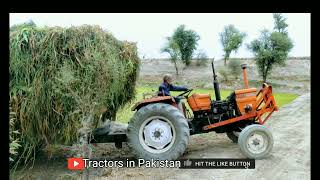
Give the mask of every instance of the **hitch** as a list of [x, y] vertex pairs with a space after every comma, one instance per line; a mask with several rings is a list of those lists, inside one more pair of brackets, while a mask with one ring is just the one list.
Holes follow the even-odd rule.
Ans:
[[113, 134], [109, 133], [111, 134], [99, 135], [94, 135], [93, 139], [89, 142], [93, 144], [98, 143], [115, 143], [115, 147], [119, 149], [120, 148], [122, 148], [122, 142], [127, 142], [127, 138], [126, 133], [117, 133]]
[[90, 142], [91, 143], [93, 144], [98, 143], [115, 143], [116, 148], [122, 148], [122, 142], [127, 142], [126, 127], [119, 124], [117, 124], [114, 122], [109, 122], [108, 124], [102, 127], [98, 128], [96, 128], [93, 132], [93, 137]]

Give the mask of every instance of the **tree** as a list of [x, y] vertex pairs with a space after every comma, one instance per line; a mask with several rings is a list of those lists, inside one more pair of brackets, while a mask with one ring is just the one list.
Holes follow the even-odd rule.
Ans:
[[169, 37], [167, 37], [167, 41], [168, 41], [167, 43], [161, 50], [162, 53], [168, 53], [170, 55], [170, 59], [172, 63], [173, 61], [176, 71], [177, 76], [179, 74], [177, 65], [177, 61], [181, 59], [181, 55], [178, 44], [171, 38]]
[[20, 29], [30, 27], [36, 27], [36, 24], [31, 20], [28, 21], [20, 24], [16, 24], [10, 27], [10, 31], [15, 31], [13, 30]]
[[200, 49], [200, 51], [199, 49], [196, 55], [196, 65], [199, 66], [205, 66], [208, 60], [208, 57], [204, 50]]
[[289, 25], [285, 22], [286, 20], [287, 19], [283, 17], [282, 14], [278, 13], [274, 13], [273, 16], [275, 22], [274, 23], [274, 28], [277, 32], [286, 33], [287, 33], [286, 29], [288, 26]]
[[[266, 82], [268, 76], [272, 70], [273, 66], [277, 64], [278, 65], [284, 65], [287, 58], [289, 52], [293, 46], [292, 40], [288, 36], [286, 29], [288, 25], [277, 26], [275, 22], [275, 29], [278, 31], [270, 32], [267, 30], [263, 30], [259, 38], [251, 42], [247, 47], [254, 53], [258, 70], [263, 79], [264, 82]], [[278, 20], [279, 15], [274, 15], [275, 21], [279, 21]], [[282, 25], [286, 23], [282, 21]]]
[[226, 62], [230, 55], [232, 51], [234, 51], [236, 52], [241, 45], [243, 41], [243, 40], [246, 36], [246, 34], [242, 32], [241, 32], [232, 25], [227, 25], [229, 26], [225, 26], [223, 32], [220, 33], [220, 41], [223, 47], [224, 55], [224, 64], [226, 67]]
[[189, 66], [191, 62], [191, 59], [196, 48], [198, 44], [198, 39], [199, 41], [200, 37], [195, 31], [191, 30], [187, 30], [185, 29], [185, 25], [180, 25], [174, 32], [173, 36], [172, 37], [173, 40], [177, 45], [179, 49], [181, 55], [181, 59], [187, 67], [188, 66]]

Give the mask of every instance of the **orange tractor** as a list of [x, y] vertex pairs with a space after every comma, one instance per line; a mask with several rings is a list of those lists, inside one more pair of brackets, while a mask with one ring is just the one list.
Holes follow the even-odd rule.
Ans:
[[255, 88], [249, 88], [246, 71], [246, 64], [242, 65], [245, 88], [240, 90], [236, 90], [229, 95], [225, 100], [221, 100], [219, 86], [215, 72], [213, 63], [212, 61], [213, 81], [216, 100], [212, 100], [209, 94], [194, 94], [190, 95], [192, 89], [184, 92], [178, 96], [186, 100], [191, 110], [186, 107], [184, 102], [176, 103], [173, 97], [169, 96], [156, 96], [142, 100], [141, 102], [136, 103], [132, 110], [136, 112], [129, 122], [126, 132], [121, 134], [106, 134], [104, 142], [115, 142], [117, 147], [121, 147], [122, 142], [127, 141], [130, 148], [138, 158], [150, 159], [171, 160], [178, 159], [185, 151], [187, 147], [190, 135], [205, 133], [212, 131], [219, 133], [226, 133], [231, 140], [239, 144], [241, 152], [248, 158], [259, 159], [266, 157], [271, 152], [273, 145], [273, 137], [269, 130], [263, 125], [273, 112], [278, 110], [275, 100], [272, 94], [272, 87], [264, 82], [260, 91]]

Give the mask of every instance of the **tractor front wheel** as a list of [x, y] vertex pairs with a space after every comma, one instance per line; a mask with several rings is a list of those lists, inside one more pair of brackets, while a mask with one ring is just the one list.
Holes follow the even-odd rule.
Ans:
[[134, 115], [130, 121], [128, 125], [127, 134], [128, 144], [130, 148], [133, 152], [138, 158], [148, 159], [171, 160], [178, 159], [186, 150], [189, 139], [190, 130], [186, 119], [180, 110], [173, 106], [168, 104], [160, 103], [150, 104], [139, 109]]
[[270, 131], [265, 126], [256, 124], [255, 124], [247, 126], [243, 129], [239, 135], [238, 142], [241, 151], [246, 157], [254, 159], [260, 159], [264, 158], [269, 155], [273, 147], [273, 137]]

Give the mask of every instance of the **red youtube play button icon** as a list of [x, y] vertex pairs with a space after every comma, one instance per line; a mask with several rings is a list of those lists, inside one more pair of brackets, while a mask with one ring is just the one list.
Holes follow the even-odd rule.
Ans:
[[82, 158], [69, 158], [68, 161], [68, 169], [73, 170], [81, 170], [85, 168], [84, 161]]

